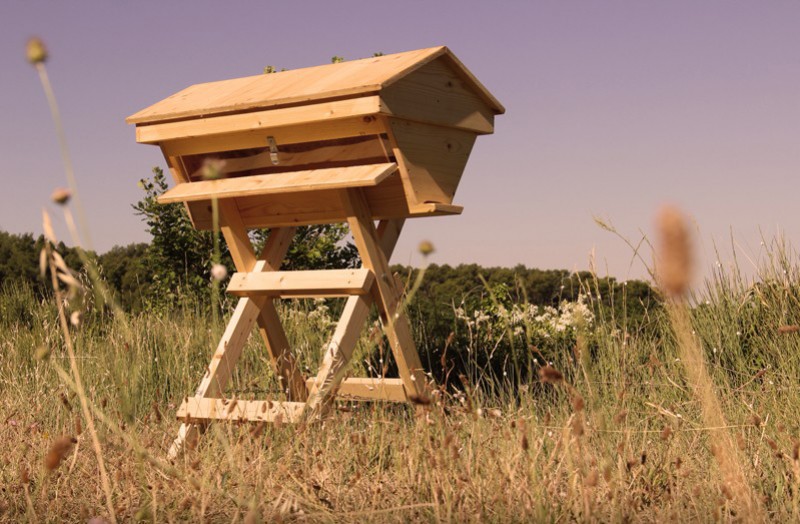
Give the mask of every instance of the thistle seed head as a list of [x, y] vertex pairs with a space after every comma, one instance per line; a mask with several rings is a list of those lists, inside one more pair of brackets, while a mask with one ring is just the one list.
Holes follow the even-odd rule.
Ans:
[[64, 188], [56, 188], [51, 195], [51, 200], [55, 203], [61, 205], [66, 205], [69, 201], [72, 195], [71, 190]]
[[37, 37], [33, 37], [28, 40], [26, 47], [26, 57], [29, 63], [35, 66], [46, 61], [48, 57], [48, 51], [43, 41]]
[[666, 206], [659, 213], [657, 220], [657, 226], [659, 241], [659, 263], [657, 270], [659, 283], [666, 294], [674, 298], [682, 298], [688, 291], [691, 279], [691, 270], [693, 261], [690, 236], [686, 221], [682, 213], [674, 207]]
[[71, 450], [73, 445], [76, 441], [73, 437], [67, 436], [62, 436], [54, 441], [45, 457], [45, 466], [48, 471], [52, 471], [58, 468], [62, 461]]
[[419, 252], [425, 257], [431, 255], [435, 250], [434, 245], [429, 241], [421, 241], [418, 247]]
[[539, 375], [542, 382], [554, 384], [560, 383], [563, 379], [563, 374], [550, 365], [546, 365], [541, 367], [539, 371]]

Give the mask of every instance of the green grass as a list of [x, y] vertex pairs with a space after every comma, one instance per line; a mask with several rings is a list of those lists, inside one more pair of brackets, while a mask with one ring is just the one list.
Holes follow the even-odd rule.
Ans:
[[[254, 433], [252, 425], [212, 424], [197, 447], [171, 466], [164, 458], [176, 432], [175, 406], [194, 389], [224, 326], [191, 309], [177, 309], [167, 314], [146, 313], [121, 319], [88, 316], [82, 326], [70, 328], [85, 389], [92, 406], [112, 489], [114, 510], [118, 521], [393, 521], [591, 521], [736, 520], [742, 509], [720, 469], [720, 441], [727, 433], [735, 444], [735, 454], [765, 519], [780, 521], [800, 519], [798, 444], [800, 401], [800, 334], [778, 330], [800, 320], [800, 275], [792, 257], [779, 245], [758, 286], [749, 284], [739, 274], [720, 272], [708, 282], [690, 315], [728, 428], [705, 427], [702, 400], [688, 383], [670, 317], [660, 309], [641, 327], [624, 331], [608, 310], [598, 309], [592, 325], [579, 328], [575, 343], [564, 343], [556, 366], [567, 380], [545, 385], [538, 380], [494, 383], [489, 387], [476, 366], [462, 391], [443, 393], [429, 406], [346, 404], [321, 424], [268, 426]], [[7, 445], [0, 461], [0, 520], [83, 521], [98, 516], [110, 520], [95, 458], [76, 395], [56, 369], [70, 369], [52, 301], [37, 302], [26, 288], [6, 288], [1, 296], [0, 439]], [[307, 315], [313, 304], [294, 303], [282, 310], [290, 339], [302, 354], [302, 364], [313, 368], [331, 328], [326, 315]], [[280, 397], [259, 338], [253, 336], [232, 385], [239, 398]], [[54, 441], [64, 434], [77, 439], [59, 467], [49, 472], [43, 464]], [[450, 350], [465, 355], [490, 350], [490, 335], [465, 339], [474, 346]], [[39, 347], [49, 348], [49, 360], [36, 360]], [[372, 349], [365, 333], [361, 355]]]

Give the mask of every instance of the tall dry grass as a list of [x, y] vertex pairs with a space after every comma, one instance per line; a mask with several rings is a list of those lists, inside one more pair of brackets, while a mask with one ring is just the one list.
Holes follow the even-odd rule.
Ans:
[[[87, 315], [82, 325], [69, 328], [109, 473], [114, 511], [120, 520], [163, 521], [299, 520], [318, 521], [539, 521], [543, 520], [618, 521], [798, 520], [798, 514], [800, 345], [794, 325], [800, 315], [798, 270], [785, 253], [776, 252], [761, 272], [760, 284], [745, 283], [737, 273], [719, 271], [703, 292], [681, 305], [681, 320], [668, 308], [655, 312], [649, 325], [626, 333], [603, 309], [581, 334], [577, 346], [562, 348], [567, 358], [519, 387], [478, 388], [468, 379], [460, 390], [443, 393], [430, 405], [345, 404], [320, 426], [258, 426], [217, 424], [174, 466], [163, 460], [176, 431], [175, 405], [196, 386], [225, 321], [213, 324], [191, 309], [180, 309], [167, 316], [145, 313], [127, 318], [127, 328], [107, 317]], [[30, 290], [15, 288], [0, 294], [0, 311], [28, 311], [22, 318], [3, 318], [0, 369], [0, 438], [9, 445], [0, 465], [0, 514], [5, 521], [32, 516], [47, 521], [109, 519], [98, 463], [85, 429], [88, 423], [74, 391], [54, 365], [69, 367], [64, 338], [53, 303], [35, 301]], [[286, 304], [287, 329], [305, 364], [313, 368], [331, 325], [323, 315], [309, 316], [306, 303]], [[281, 394], [255, 336], [231, 387], [239, 399]], [[684, 334], [705, 364], [705, 380], [692, 375]], [[64, 455], [56, 468], [47, 469], [47, 458], [54, 448]], [[471, 348], [450, 348], [473, 353], [487, 350], [485, 339], [475, 339]], [[374, 350], [375, 341], [365, 332], [361, 351]], [[75, 439], [74, 445], [64, 446], [63, 436]]]

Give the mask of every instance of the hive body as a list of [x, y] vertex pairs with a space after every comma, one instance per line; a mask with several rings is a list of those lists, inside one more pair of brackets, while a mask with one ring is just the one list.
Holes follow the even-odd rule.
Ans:
[[[177, 184], [202, 181], [203, 166], [207, 159], [224, 160], [225, 183], [219, 187], [235, 189], [238, 177], [306, 171], [308, 179], [338, 177], [346, 184], [353, 176], [347, 167], [389, 163], [397, 164], [397, 173], [364, 190], [372, 216], [379, 220], [458, 213], [462, 210], [452, 202], [477, 135], [493, 132], [494, 115], [504, 111], [502, 107], [445, 46], [342, 63], [191, 86], [129, 117], [128, 122], [136, 124], [137, 141], [161, 146]], [[297, 191], [234, 197], [246, 227], [271, 227], [345, 221], [347, 216], [330, 191], [315, 188], [309, 191]], [[212, 227], [209, 201], [200, 199], [187, 203], [194, 225], [202, 230]]]

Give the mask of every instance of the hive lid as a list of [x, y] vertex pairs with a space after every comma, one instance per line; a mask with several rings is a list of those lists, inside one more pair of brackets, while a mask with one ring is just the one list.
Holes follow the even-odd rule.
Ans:
[[502, 114], [505, 110], [498, 100], [475, 78], [446, 46], [431, 48], [281, 72], [193, 85], [127, 118], [128, 123], [145, 124], [169, 120], [185, 119], [278, 106], [293, 105], [376, 92], [413, 72], [418, 68], [440, 57], [444, 58], [453, 68], [495, 113]]

